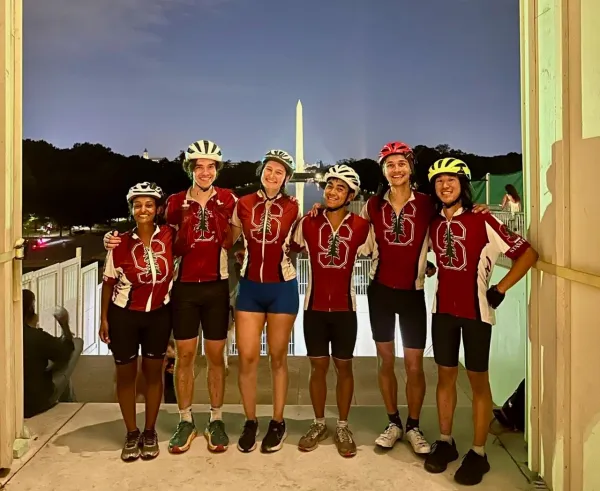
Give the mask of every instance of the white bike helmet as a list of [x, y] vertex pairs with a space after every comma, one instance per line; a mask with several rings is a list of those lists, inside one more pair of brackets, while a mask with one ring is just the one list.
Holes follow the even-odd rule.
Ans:
[[295, 168], [295, 163], [293, 158], [290, 154], [283, 150], [273, 149], [267, 152], [263, 158], [260, 165], [257, 170], [257, 174], [260, 176], [265, 165], [269, 161], [275, 161], [281, 163], [285, 167], [287, 175], [290, 177], [294, 174]]
[[344, 181], [355, 194], [359, 192], [360, 188], [360, 179], [356, 171], [352, 168], [344, 164], [335, 165], [328, 170], [324, 177], [325, 181], [327, 181], [331, 178], [336, 178]]
[[137, 184], [130, 188], [127, 197], [127, 202], [131, 202], [137, 197], [154, 197], [158, 204], [163, 200], [164, 194], [162, 190], [159, 186], [154, 183], [147, 182], [143, 182]]
[[213, 142], [208, 140], [199, 140], [189, 145], [189, 146], [185, 153], [185, 160], [193, 160], [201, 158], [210, 159], [216, 162], [223, 162], [222, 152], [219, 146]]

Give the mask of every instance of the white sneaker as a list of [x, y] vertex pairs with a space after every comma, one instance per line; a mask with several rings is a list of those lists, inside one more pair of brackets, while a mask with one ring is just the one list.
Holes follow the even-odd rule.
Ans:
[[429, 443], [428, 443], [420, 429], [417, 427], [413, 428], [406, 433], [407, 438], [410, 443], [415, 454], [420, 455], [426, 455], [430, 453], [431, 447]]
[[402, 439], [403, 433], [403, 429], [395, 424], [390, 422], [383, 433], [377, 438], [375, 442], [379, 447], [386, 448], [392, 448], [396, 442]]

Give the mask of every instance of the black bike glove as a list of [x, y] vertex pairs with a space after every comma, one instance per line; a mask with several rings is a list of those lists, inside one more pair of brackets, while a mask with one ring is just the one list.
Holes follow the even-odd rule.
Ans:
[[498, 309], [496, 308], [501, 304], [505, 297], [505, 294], [498, 291], [497, 286], [498, 285], [494, 285], [488, 289], [486, 295], [489, 305], [494, 309]]

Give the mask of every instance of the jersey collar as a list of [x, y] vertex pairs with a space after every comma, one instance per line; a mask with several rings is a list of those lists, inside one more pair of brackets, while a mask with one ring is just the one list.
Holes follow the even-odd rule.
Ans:
[[[141, 240], [138, 235], [137, 232], [137, 226], [132, 230], [132, 234], [131, 235], [133, 239], [137, 240]], [[155, 229], [151, 238], [152, 239], [159, 233], [160, 229], [161, 228], [157, 225], [156, 224]]]
[[[388, 189], [384, 195], [383, 199], [389, 203], [391, 204], [390, 196], [391, 190], [392, 189]], [[415, 198], [414, 191], [411, 190], [411, 194], [407, 202], [413, 201]]]
[[[266, 195], [262, 190], [258, 190], [257, 193], [260, 198], [264, 200], [266, 200], [268, 199]], [[273, 201], [274, 201], [282, 197], [282, 193], [280, 192], [272, 199], [270, 200]]]
[[[459, 207], [455, 213], [454, 213], [452, 218], [464, 214], [467, 210], [466, 211], [463, 207]], [[444, 215], [444, 210], [443, 207], [440, 211], [440, 215], [446, 220], [448, 220], [446, 217], [445, 213]]]
[[[198, 201], [192, 196], [191, 191], [193, 187], [189, 187], [186, 193], [186, 200], [191, 201], [198, 203]], [[214, 186], [212, 186], [212, 190], [210, 195], [208, 199], [210, 200], [211, 198], [217, 194], [216, 190]]]

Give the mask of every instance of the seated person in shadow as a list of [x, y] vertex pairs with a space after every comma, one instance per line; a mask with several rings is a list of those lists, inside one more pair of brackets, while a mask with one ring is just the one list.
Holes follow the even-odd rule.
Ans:
[[70, 379], [83, 348], [83, 340], [74, 337], [69, 327], [69, 316], [67, 311], [62, 307], [57, 310], [54, 315], [62, 330], [62, 337], [55, 337], [39, 328], [39, 320], [35, 310], [35, 296], [32, 291], [25, 289], [23, 293], [23, 352], [24, 374], [24, 417], [29, 418], [46, 411], [59, 402], [73, 402]]

